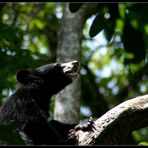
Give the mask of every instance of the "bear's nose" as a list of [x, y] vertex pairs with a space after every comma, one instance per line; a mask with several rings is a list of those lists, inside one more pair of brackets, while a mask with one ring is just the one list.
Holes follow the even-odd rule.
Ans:
[[79, 65], [79, 62], [77, 61], [72, 61], [72, 65], [77, 66]]

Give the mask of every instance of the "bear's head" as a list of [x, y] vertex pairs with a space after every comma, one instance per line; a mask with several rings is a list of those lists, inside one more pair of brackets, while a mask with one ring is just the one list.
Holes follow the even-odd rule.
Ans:
[[51, 94], [51, 95], [55, 94], [64, 88], [77, 78], [78, 74], [77, 72], [79, 64], [79, 62], [77, 61], [71, 61], [73, 62], [63, 63], [56, 63], [44, 65], [35, 69], [23, 69], [19, 71], [18, 71], [16, 76], [17, 80], [21, 85], [22, 86], [28, 86], [32, 84], [35, 84], [34, 87], [36, 86], [41, 89], [48, 90]]
[[26, 90], [23, 92], [25, 92], [29, 93], [41, 108], [46, 110], [49, 108], [46, 106], [50, 105], [48, 103], [52, 95], [56, 94], [57, 93], [71, 83], [78, 77], [78, 73], [77, 73], [79, 65], [79, 62], [77, 61], [71, 61], [73, 62], [63, 63], [55, 63], [44, 65], [35, 69], [23, 69], [17, 72], [16, 78], [19, 83], [19, 89], [22, 90]]

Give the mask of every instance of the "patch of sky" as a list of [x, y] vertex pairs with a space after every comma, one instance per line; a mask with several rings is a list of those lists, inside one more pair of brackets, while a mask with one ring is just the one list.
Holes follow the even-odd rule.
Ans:
[[117, 80], [116, 79], [112, 79], [107, 85], [110, 89], [111, 88], [115, 86], [117, 82]]
[[83, 106], [81, 106], [80, 111], [82, 114], [88, 117], [90, 117], [92, 114], [91, 109], [90, 111], [89, 107]]
[[87, 72], [83, 67], [80, 71], [80, 72], [82, 75], [86, 75], [87, 73]]
[[22, 30], [25, 31], [26, 31], [27, 27], [26, 23], [25, 25], [24, 23], [21, 27]]
[[9, 95], [10, 97], [13, 93], [14, 92], [10, 89], [4, 89], [2, 92], [3, 95], [7, 97], [4, 97], [2, 101], [5, 102], [8, 98]]
[[61, 6], [57, 6], [56, 9], [56, 17], [59, 19], [61, 19], [63, 15], [62, 11], [62, 7]]
[[116, 95], [118, 93], [119, 89], [116, 85], [117, 81], [116, 79], [112, 79], [107, 85], [109, 89], [110, 88], [111, 89], [114, 95]]
[[[40, 50], [38, 51], [42, 54], [47, 54], [48, 51], [46, 47], [42, 45], [39, 41], [39, 38], [37, 37], [33, 37], [33, 41], [34, 43], [38, 43], [38, 45]], [[28, 49], [28, 48], [30, 44], [30, 37], [28, 35], [24, 35], [24, 42], [22, 48], [24, 49]], [[34, 56], [34, 58], [35, 58], [35, 57]]]
[[142, 84], [141, 86], [140, 84], [140, 90], [143, 94], [144, 93], [148, 90], [147, 89], [146, 85]]
[[[118, 63], [115, 59], [111, 59], [110, 63], [102, 68], [103, 69], [94, 69], [95, 74], [100, 77], [105, 78], [109, 77], [113, 74], [111, 73], [118, 74], [119, 71], [123, 69], [123, 65]], [[91, 62], [89, 65], [90, 68], [94, 66], [93, 65]]]
[[112, 89], [112, 93], [115, 95], [117, 95], [119, 91], [119, 88], [116, 86], [115, 85]]
[[24, 40], [22, 48], [25, 49], [27, 49], [30, 43], [29, 41], [30, 39], [28, 35], [25, 35], [23, 36]]

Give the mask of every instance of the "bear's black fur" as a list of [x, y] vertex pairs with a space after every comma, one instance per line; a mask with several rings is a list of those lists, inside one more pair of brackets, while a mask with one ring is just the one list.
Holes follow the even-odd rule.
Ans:
[[[23, 124], [23, 126], [20, 130], [20, 134], [26, 138], [26, 143], [31, 144], [46, 145], [54, 144], [52, 145], [59, 144], [67, 144], [67, 134], [69, 130], [75, 126], [73, 125], [69, 125], [65, 126], [57, 121], [51, 120], [53, 121], [48, 122], [49, 112], [49, 108], [50, 98], [68, 85], [72, 83], [73, 79], [77, 78], [77, 71], [79, 63], [76, 61], [71, 61], [73, 62], [65, 63], [61, 64], [61, 63], [48, 64], [34, 69], [21, 70], [18, 72], [16, 77], [18, 82], [18, 87], [14, 93], [7, 100], [3, 105], [0, 111], [0, 124], [4, 124], [18, 122]], [[59, 132], [61, 128], [64, 132]]]

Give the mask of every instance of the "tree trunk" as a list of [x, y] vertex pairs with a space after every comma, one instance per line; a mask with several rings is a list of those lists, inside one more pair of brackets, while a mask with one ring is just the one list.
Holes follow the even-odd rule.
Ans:
[[[58, 44], [57, 55], [57, 62], [68, 62], [74, 60], [81, 62], [81, 49], [82, 33], [83, 27], [87, 18], [93, 13], [96, 7], [96, 4], [85, 4], [75, 13], [71, 13], [69, 10], [68, 3], [64, 3], [64, 12], [61, 24], [61, 28], [59, 32]], [[80, 88], [80, 78], [77, 79], [77, 80], [63, 90], [56, 96], [55, 105], [54, 115], [54, 119], [64, 123], [72, 124], [77, 123], [79, 122], [79, 118], [80, 100], [81, 93]]]

